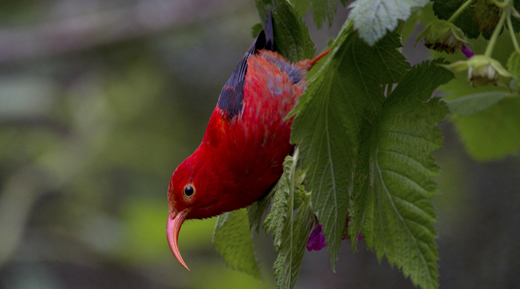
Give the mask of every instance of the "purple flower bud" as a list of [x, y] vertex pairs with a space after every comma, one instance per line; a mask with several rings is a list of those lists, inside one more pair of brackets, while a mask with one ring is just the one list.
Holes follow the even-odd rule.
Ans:
[[322, 249], [326, 246], [326, 243], [324, 235], [322, 231], [322, 224], [318, 224], [320, 225], [316, 226], [309, 236], [307, 246], [307, 250], [310, 251], [314, 250], [318, 251]]
[[472, 50], [468, 48], [465, 44], [462, 44], [461, 49], [461, 51], [467, 56], [465, 57], [472, 58], [470, 57], [474, 56], [474, 54]]
[[[322, 231], [322, 224], [320, 224], [314, 228], [311, 233], [308, 239], [307, 248], [308, 252], [313, 250], [318, 251], [326, 247], [326, 241], [324, 235]], [[347, 228], [349, 223], [349, 218], [347, 218], [346, 221], [345, 228]], [[361, 240], [362, 238], [361, 234], [358, 235], [358, 240]], [[347, 240], [343, 236], [342, 240]]]
[[[349, 219], [351, 218], [347, 217], [346, 221], [345, 228], [348, 228], [349, 223]], [[361, 233], [359, 233], [358, 238], [358, 240], [361, 240], [362, 238]], [[342, 240], [347, 240], [347, 238], [343, 237]]]

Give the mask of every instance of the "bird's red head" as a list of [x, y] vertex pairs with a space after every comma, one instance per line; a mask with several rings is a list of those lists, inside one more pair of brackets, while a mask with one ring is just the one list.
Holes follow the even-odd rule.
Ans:
[[220, 186], [214, 184], [218, 183], [215, 174], [202, 160], [205, 156], [200, 156], [197, 150], [193, 155], [180, 164], [174, 172], [170, 181], [168, 192], [169, 214], [167, 225], [167, 236], [169, 245], [172, 252], [176, 258], [185, 268], [189, 270], [181, 256], [178, 247], [178, 237], [181, 226], [186, 219], [190, 219], [197, 218], [197, 219], [210, 217], [216, 214], [211, 212], [212, 204], [216, 203], [215, 199]]
[[184, 221], [190, 212], [191, 206], [197, 199], [197, 186], [194, 182], [197, 170], [194, 167], [187, 159], [175, 170], [170, 181], [168, 191], [169, 216], [167, 222], [167, 237], [169, 246], [173, 254], [180, 264], [181, 264], [187, 269], [189, 269], [183, 260], [178, 247], [178, 237], [180, 229]]

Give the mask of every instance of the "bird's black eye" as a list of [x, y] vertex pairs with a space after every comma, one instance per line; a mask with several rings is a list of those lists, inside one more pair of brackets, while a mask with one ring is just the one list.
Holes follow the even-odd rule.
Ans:
[[195, 190], [193, 186], [189, 184], [184, 187], [184, 196], [189, 198], [192, 197], [195, 192]]

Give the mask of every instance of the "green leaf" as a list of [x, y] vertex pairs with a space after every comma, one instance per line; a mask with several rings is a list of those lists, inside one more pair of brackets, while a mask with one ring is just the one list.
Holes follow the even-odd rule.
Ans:
[[330, 57], [320, 70], [309, 81], [308, 87], [292, 114], [298, 113], [293, 123], [291, 141], [300, 144], [302, 167], [307, 168], [307, 188], [311, 192], [312, 206], [323, 226], [332, 266], [334, 268], [346, 220], [353, 180], [353, 170], [361, 137], [362, 129], [374, 119], [384, 100], [381, 84], [398, 82], [409, 66], [397, 49], [400, 45], [396, 34], [389, 35], [374, 47], [369, 46], [351, 32], [351, 25], [346, 23], [331, 48]]
[[[329, 27], [331, 26], [335, 15], [336, 14], [337, 0], [310, 0], [312, 9], [313, 19], [318, 28], [321, 28], [322, 23], [327, 19]], [[345, 5], [343, 2], [342, 0], [343, 5]]]
[[486, 92], [473, 94], [469, 95], [446, 101], [450, 109], [451, 113], [461, 116], [472, 115], [478, 112], [486, 109], [493, 105], [499, 101], [509, 93], [502, 91], [492, 91]]
[[516, 51], [514, 51], [509, 58], [507, 62], [507, 68], [509, 72], [513, 75], [517, 87], [520, 87], [520, 52]]
[[[519, 20], [516, 16], [515, 18], [513, 13], [512, 15], [513, 17], [511, 18], [513, 26], [515, 33], [518, 33], [520, 30], [520, 18]], [[514, 0], [513, 3], [513, 5], [515, 9], [517, 12], [520, 11], [520, 1], [516, 0]]]
[[[480, 33], [478, 25], [474, 20], [474, 14], [471, 10], [471, 8], [467, 8], [461, 13], [453, 23], [460, 28], [461, 28], [468, 38], [473, 39], [478, 37]], [[433, 7], [434, 13], [440, 19], [444, 20], [448, 20], [453, 14], [466, 0], [434, 0]]]
[[304, 17], [309, 9], [311, 5], [311, 0], [290, 0], [291, 5], [295, 8], [298, 13], [298, 14], [300, 17]]
[[304, 59], [313, 59], [315, 50], [313, 42], [310, 38], [307, 28], [295, 8], [290, 5], [286, 0], [256, 0], [256, 5], [264, 24], [268, 13], [268, 7], [270, 9], [273, 19], [275, 49], [284, 57], [294, 63]]
[[[294, 288], [297, 280], [302, 263], [313, 215], [310, 205], [310, 198], [302, 189], [298, 182], [303, 173], [302, 171], [296, 169], [296, 160], [299, 154], [298, 147], [295, 152], [295, 157], [287, 156], [284, 162], [284, 173], [273, 190], [274, 195], [272, 208], [265, 220], [264, 225], [267, 232], [272, 232], [276, 251], [278, 256], [274, 264], [274, 271], [277, 288]], [[300, 206], [294, 219], [293, 213]]]
[[310, 205], [310, 198], [307, 196], [298, 211], [293, 222], [286, 222], [284, 229], [283, 241], [278, 251], [278, 256], [274, 264], [274, 271], [277, 287], [278, 288], [294, 288], [300, 271], [309, 234], [309, 229], [313, 219], [313, 214]]
[[426, 25], [433, 21], [438, 19], [434, 14], [431, 6], [431, 2], [419, 9], [413, 9], [410, 17], [405, 21], [401, 32], [402, 42], [404, 42], [417, 30], [417, 26], [421, 24], [425, 24]]
[[263, 29], [264, 28], [262, 24], [260, 23], [258, 23], [253, 26], [252, 25], [251, 31], [253, 39], [254, 38], [256, 38]]
[[[445, 99], [452, 100], [456, 98], [478, 93], [496, 91], [501, 91], [510, 92], [510, 88], [501, 85], [499, 86], [488, 85], [475, 87], [468, 84], [468, 71], [466, 70], [455, 74], [455, 78], [448, 83], [440, 87]], [[504, 33], [498, 37], [496, 45], [493, 54], [493, 58], [501, 63], [506, 64], [514, 48], [508, 33]], [[437, 52], [432, 53], [433, 58], [444, 58], [449, 62], [453, 63], [461, 60], [465, 60], [469, 59], [461, 53], [449, 54]], [[472, 41], [472, 50], [476, 52], [483, 52], [486, 48], [488, 41], [486, 41], [482, 38]]]
[[220, 257], [224, 259], [229, 267], [249, 274], [257, 278], [260, 278], [260, 274], [254, 252], [248, 221], [247, 214], [245, 208], [222, 214], [218, 217], [213, 237], [214, 246]]
[[[452, 117], [452, 121], [456, 126], [457, 130], [469, 154], [476, 159], [482, 161], [497, 159], [513, 153], [517, 151], [517, 134], [519, 130], [514, 123], [516, 122], [517, 116], [512, 113], [501, 115], [501, 111], [509, 111], [510, 107], [506, 108], [500, 103], [504, 101], [507, 103], [513, 100], [505, 100], [511, 98], [515, 98], [515, 95], [509, 95], [511, 91], [508, 87], [500, 86], [485, 86], [473, 87], [467, 84], [467, 71], [456, 74], [456, 78], [441, 87], [445, 96], [451, 100], [468, 95], [495, 91], [498, 93], [502, 92], [509, 94], [499, 102], [485, 110], [470, 116]], [[514, 48], [508, 33], [503, 33], [498, 39], [493, 54], [495, 59], [505, 64], [511, 56], [511, 52]], [[487, 43], [484, 39], [480, 38], [473, 42], [473, 51], [485, 51]], [[449, 61], [455, 61], [461, 56], [453, 55], [445, 55]], [[492, 119], [493, 114], [498, 119]]]
[[505, 97], [494, 105], [485, 110], [469, 116], [454, 117], [453, 121], [456, 125], [458, 131], [469, 153], [476, 159], [481, 161], [485, 161], [502, 158], [507, 155], [517, 152], [520, 148], [520, 97]]
[[430, 1], [426, 0], [357, 0], [350, 5], [350, 18], [354, 23], [354, 27], [359, 33], [360, 37], [366, 41], [371, 46], [386, 35], [388, 31], [394, 30], [398, 24], [398, 20], [406, 20], [410, 17], [412, 8], [421, 7], [425, 6]]
[[255, 231], [259, 233], [260, 226], [263, 217], [265, 213], [272, 203], [274, 192], [276, 190], [276, 186], [270, 193], [260, 200], [254, 203], [247, 208], [248, 217], [251, 231]]
[[267, 233], [272, 233], [274, 241], [275, 249], [277, 249], [281, 246], [283, 231], [288, 218], [293, 215], [289, 207], [293, 204], [289, 204], [290, 198], [291, 186], [290, 182], [292, 169], [294, 164], [294, 158], [291, 156], [286, 156], [284, 163], [284, 171], [280, 179], [273, 190], [274, 194], [272, 207], [264, 222], [264, 227]]
[[372, 48], [365, 45], [361, 45], [357, 46], [358, 51], [355, 51], [360, 59], [366, 58], [367, 59], [371, 59], [370, 63], [373, 67], [374, 72], [373, 77], [375, 77], [379, 84], [389, 84], [398, 83], [403, 76], [410, 68], [410, 64], [407, 62], [405, 57], [397, 50], [402, 47], [399, 34], [394, 32], [391, 32], [382, 39]]
[[436, 233], [432, 223], [437, 220], [430, 200], [436, 190], [436, 186], [432, 179], [439, 171], [431, 153], [442, 146], [442, 137], [436, 124], [444, 118], [448, 111], [446, 105], [437, 98], [430, 99], [432, 92], [441, 84], [452, 79], [454, 75], [433, 63], [423, 63], [407, 73], [399, 84], [386, 100], [376, 122], [365, 135], [368, 154], [365, 161], [369, 163], [356, 172], [356, 194], [351, 209], [351, 219], [349, 223], [349, 233], [351, 242], [355, 242], [360, 228], [364, 239], [369, 248], [375, 249], [379, 259], [386, 255], [390, 264], [395, 264], [402, 269], [405, 276], [410, 276], [413, 282], [423, 288], [438, 288], [437, 250], [435, 242]]

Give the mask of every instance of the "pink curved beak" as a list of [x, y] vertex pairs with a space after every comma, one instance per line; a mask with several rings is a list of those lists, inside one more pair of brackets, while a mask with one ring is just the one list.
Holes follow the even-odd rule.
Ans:
[[188, 267], [185, 263], [182, 257], [178, 248], [178, 237], [180, 229], [189, 211], [190, 210], [186, 209], [180, 212], [174, 211], [169, 213], [166, 230], [168, 243], [171, 251], [179, 263], [185, 267], [189, 271]]

